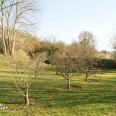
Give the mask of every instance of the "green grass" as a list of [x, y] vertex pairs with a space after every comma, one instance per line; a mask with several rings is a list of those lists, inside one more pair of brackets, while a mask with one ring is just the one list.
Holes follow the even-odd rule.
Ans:
[[[15, 73], [13, 69], [0, 69], [0, 103], [4, 105], [9, 107], [8, 112], [0, 112], [0, 116], [116, 116], [116, 71], [112, 71], [102, 74], [98, 73], [96, 78], [94, 75], [90, 76], [88, 82], [84, 82], [85, 76], [85, 75], [80, 73], [75, 75], [71, 80], [71, 89], [69, 90], [66, 89], [67, 85], [67, 81], [62, 78], [63, 77], [57, 76], [56, 76], [54, 71], [47, 65], [44, 65], [44, 70], [41, 74], [38, 79], [36, 79], [32, 78], [32, 84], [29, 90], [29, 94], [30, 104], [29, 106], [24, 105], [24, 99], [22, 95], [18, 92], [13, 81], [13, 77], [15, 77]], [[24, 79], [23, 72], [22, 74], [22, 75]]]

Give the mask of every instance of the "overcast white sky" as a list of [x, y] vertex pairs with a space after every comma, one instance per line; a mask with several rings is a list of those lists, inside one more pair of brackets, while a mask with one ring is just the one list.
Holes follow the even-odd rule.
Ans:
[[83, 30], [89, 31], [95, 35], [97, 40], [97, 49], [100, 50], [111, 50], [110, 44], [110, 40], [111, 36], [115, 33], [116, 29], [116, 0], [40, 0], [40, 4], [42, 17], [42, 21], [39, 25], [39, 30], [38, 35], [42, 37], [48, 37], [52, 35], [56, 36], [57, 40], [61, 40], [67, 43], [71, 43], [73, 39], [76, 40], [78, 40], [78, 36], [80, 32], [85, 31]]

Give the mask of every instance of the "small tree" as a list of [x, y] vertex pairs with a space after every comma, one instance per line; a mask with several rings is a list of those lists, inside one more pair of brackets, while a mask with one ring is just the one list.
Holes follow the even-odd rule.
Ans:
[[96, 70], [97, 66], [97, 61], [95, 57], [94, 56], [90, 58], [85, 57], [81, 58], [83, 57], [78, 58], [77, 62], [79, 63], [77, 65], [78, 67], [81, 72], [85, 73], [86, 77], [85, 75], [85, 81], [89, 80], [88, 79], [88, 76], [95, 73], [96, 76], [96, 72], [97, 68]]
[[59, 56], [56, 60], [56, 64], [55, 68], [59, 75], [60, 74], [66, 81], [67, 79], [67, 89], [70, 89], [70, 79], [74, 76], [75, 72], [73, 69], [74, 69], [74, 64], [73, 59], [72, 59], [70, 54], [68, 53], [66, 53], [66, 56], [60, 57]]
[[38, 77], [40, 73], [43, 69], [42, 63], [43, 63], [46, 57], [45, 55], [45, 51], [44, 46], [42, 46], [41, 42], [37, 41], [36, 40], [33, 44], [32, 43], [30, 47], [29, 45], [30, 49], [29, 47], [27, 51], [30, 57], [33, 61], [33, 64], [31, 68], [34, 73], [35, 79], [37, 79], [37, 77]]
[[42, 65], [43, 60], [44, 58], [43, 59], [43, 54], [41, 53], [36, 53], [36, 56], [33, 61], [33, 66], [32, 64], [31, 70], [33, 71], [35, 79], [37, 79], [39, 75], [43, 70], [44, 69]]
[[24, 101], [26, 105], [29, 105], [29, 93], [28, 93], [30, 85], [31, 85], [28, 80], [29, 79], [23, 79], [25, 80], [21, 79], [19, 78], [21, 77], [17, 77], [17, 79], [14, 79], [14, 82], [18, 90], [24, 97]]
[[15, 71], [16, 73], [16, 77], [14, 78], [13, 79], [18, 91], [20, 92], [18, 93], [21, 93], [24, 97], [24, 101], [26, 105], [29, 105], [29, 91], [28, 93], [31, 83], [32, 85], [31, 77], [32, 79], [33, 73], [31, 69], [32, 62], [29, 62], [31, 61], [27, 59], [27, 61], [18, 60], [14, 60], [15, 65], [16, 67]]

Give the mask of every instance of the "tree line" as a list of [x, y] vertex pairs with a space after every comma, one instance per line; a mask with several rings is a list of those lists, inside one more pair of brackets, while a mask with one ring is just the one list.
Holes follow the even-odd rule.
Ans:
[[[104, 55], [99, 53], [96, 49], [96, 44], [95, 37], [91, 32], [87, 31], [84, 31], [80, 33], [78, 37], [78, 41], [74, 41], [70, 44], [66, 44], [61, 41], [56, 41], [55, 39], [51, 40], [48, 40], [46, 39], [42, 41], [38, 41], [38, 45], [37, 42], [34, 43], [32, 48], [27, 50], [29, 56], [33, 59], [38, 57], [39, 56], [44, 56], [43, 59], [44, 62], [50, 65], [51, 65], [51, 69], [53, 69], [56, 73], [56, 75], [60, 75], [61, 76], [66, 80], [67, 80], [67, 88], [70, 89], [70, 81], [74, 74], [80, 72], [85, 74], [85, 81], [87, 81], [89, 76], [93, 74], [96, 75], [98, 69], [101, 70], [101, 73], [105, 72], [110, 69], [115, 69], [116, 67], [116, 62], [114, 58], [112, 57], [109, 59], [105, 58]], [[107, 51], [103, 51], [103, 53], [105, 52]]]

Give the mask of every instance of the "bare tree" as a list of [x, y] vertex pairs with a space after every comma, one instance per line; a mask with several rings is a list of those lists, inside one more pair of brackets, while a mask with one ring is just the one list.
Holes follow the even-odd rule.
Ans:
[[33, 60], [33, 66], [31, 68], [32, 72], [33, 71], [35, 79], [37, 79], [41, 72], [42, 72], [44, 68], [43, 69], [42, 63], [44, 58], [42, 57], [44, 57], [42, 53], [40, 52], [41, 53], [36, 52], [38, 53], [32, 54], [35, 56]]
[[61, 75], [66, 81], [67, 79], [67, 89], [70, 89], [70, 81], [73, 76], [74, 76], [75, 72], [74, 70], [73, 70], [75, 65], [73, 61], [73, 58], [70, 52], [65, 52], [65, 55], [60, 55], [60, 57], [57, 57], [55, 61], [55, 68], [59, 75]]
[[[96, 73], [97, 60], [96, 60], [96, 57], [94, 52], [89, 52], [89, 54], [88, 55], [86, 54], [86, 55], [80, 56], [77, 61], [78, 62], [77, 65], [80, 71], [82, 72], [85, 73], [86, 77], [85, 77], [85, 81], [87, 81], [88, 80], [88, 77], [89, 75]], [[89, 56], [88, 56], [89, 55]]]
[[24, 97], [24, 101], [26, 105], [29, 105], [29, 92], [28, 94], [29, 88], [31, 84], [28, 84], [30, 83], [26, 80], [28, 79], [22, 80], [21, 79], [17, 77], [17, 79], [14, 79], [14, 82], [18, 90]]
[[1, 0], [1, 18], [2, 32], [2, 40], [4, 48], [3, 52], [4, 51], [3, 55], [4, 53], [5, 57], [7, 55], [6, 52], [6, 47], [5, 38], [5, 34], [4, 21], [5, 13], [5, 9], [4, 0]]
[[80, 71], [84, 72], [86, 75], [85, 81], [87, 81], [89, 74], [90, 73], [92, 69], [97, 69], [93, 66], [96, 66], [96, 60], [97, 56], [96, 58], [95, 43], [95, 39], [94, 35], [90, 32], [86, 31], [83, 31], [83, 32], [79, 34], [78, 38], [80, 42], [80, 48], [78, 52], [78, 66], [80, 70]]
[[[30, 65], [32, 64], [28, 63], [23, 63], [23, 66], [19, 66], [18, 64], [20, 64], [16, 61], [15, 60], [16, 64], [16, 77], [14, 78], [13, 79], [18, 91], [20, 92], [18, 93], [21, 93], [24, 97], [24, 101], [26, 105], [29, 105], [29, 91], [28, 93], [31, 84], [32, 84], [31, 78], [33, 77], [31, 77], [33, 73], [32, 73]], [[23, 73], [25, 77], [22, 77], [22, 73]]]
[[42, 64], [45, 60], [46, 56], [44, 52], [44, 46], [41, 44], [42, 43], [36, 40], [35, 43], [32, 39], [31, 41], [31, 46], [29, 41], [27, 44], [26, 49], [26, 50], [28, 53], [30, 57], [33, 61], [33, 64], [31, 68], [32, 69], [34, 73], [35, 78], [36, 80], [41, 72], [41, 70], [42, 72], [44, 68], [43, 68]]
[[[8, 54], [8, 53], [12, 55], [13, 56], [14, 56], [15, 44], [17, 36], [17, 33], [20, 31], [26, 32], [28, 31], [32, 32], [31, 28], [35, 26], [36, 22], [35, 17], [36, 12], [37, 14], [37, 6], [36, 8], [37, 2], [39, 0], [12, 0], [8, 1], [6, 0], [2, 0], [1, 5], [1, 13], [2, 13], [1, 17], [2, 21], [1, 19], [2, 25], [2, 35], [4, 47], [4, 54]], [[6, 32], [6, 33], [3, 32], [7, 31]]]

